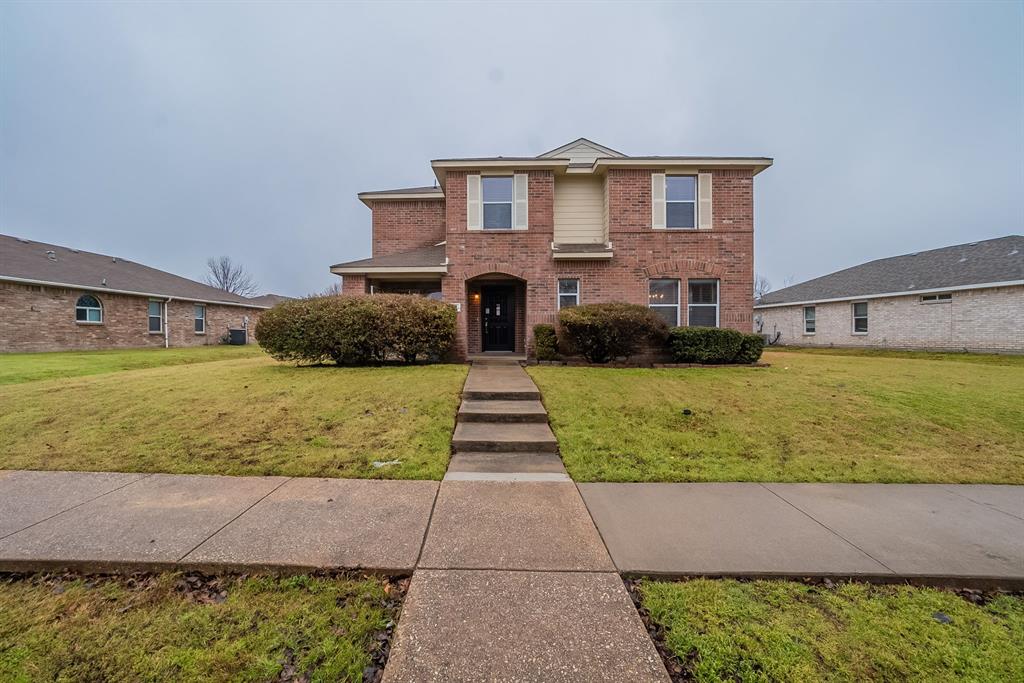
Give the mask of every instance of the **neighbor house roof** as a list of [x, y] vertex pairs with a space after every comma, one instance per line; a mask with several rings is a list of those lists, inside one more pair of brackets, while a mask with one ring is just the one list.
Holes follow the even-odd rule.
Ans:
[[251, 303], [263, 306], [271, 307], [279, 303], [292, 300], [293, 297], [269, 293], [255, 297], [251, 297], [247, 300]]
[[1013, 235], [1004, 237], [958, 245], [876, 260], [766, 294], [754, 308], [759, 308], [910, 294], [998, 285], [1024, 284], [1024, 236]]
[[447, 272], [445, 244], [441, 243], [436, 245], [392, 254], [331, 265], [331, 271], [338, 274], [351, 273], [402, 273], [428, 273], [432, 272], [441, 273]]
[[118, 257], [89, 252], [0, 234], [0, 280], [126, 294], [164, 298], [173, 298], [206, 303], [221, 303], [256, 308], [267, 307], [250, 300], [195, 281]]

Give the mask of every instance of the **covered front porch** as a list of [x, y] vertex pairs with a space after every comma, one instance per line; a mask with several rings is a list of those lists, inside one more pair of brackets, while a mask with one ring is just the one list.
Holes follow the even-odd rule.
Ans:
[[491, 357], [496, 356], [525, 357], [527, 336], [526, 323], [526, 281], [503, 273], [489, 273], [465, 280], [467, 308], [467, 353], [469, 357]]

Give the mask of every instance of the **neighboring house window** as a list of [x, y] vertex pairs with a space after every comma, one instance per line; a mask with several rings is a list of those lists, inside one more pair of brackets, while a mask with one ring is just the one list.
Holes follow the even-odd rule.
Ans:
[[196, 334], [205, 334], [205, 321], [206, 305], [194, 305], [194, 328]]
[[76, 322], [93, 323], [102, 323], [103, 316], [101, 303], [95, 296], [89, 295], [83, 295], [78, 298], [75, 311], [76, 315]]
[[697, 178], [693, 176], [666, 176], [666, 227], [670, 229], [691, 229], [696, 227], [696, 200]]
[[921, 302], [926, 303], [930, 303], [947, 302], [951, 301], [952, 297], [951, 293], [946, 293], [942, 294], [925, 295], [921, 296]]
[[164, 302], [158, 301], [149, 301], [148, 308], [148, 330], [152, 333], [158, 333], [163, 331], [163, 316]]
[[815, 306], [807, 306], [803, 308], [804, 330], [804, 334], [815, 334], [816, 324], [815, 326], [816, 312]]
[[689, 292], [687, 325], [691, 327], [718, 327], [719, 321], [719, 315], [718, 280], [690, 280], [688, 284]]
[[481, 178], [482, 186], [483, 214], [483, 229], [512, 229], [513, 222], [513, 207], [514, 181], [512, 176], [499, 176]]
[[857, 302], [852, 304], [853, 324], [853, 334], [866, 334], [868, 331], [868, 302]]
[[649, 307], [664, 319], [669, 326], [679, 326], [679, 281], [674, 279], [649, 280]]
[[579, 305], [579, 279], [558, 279], [558, 309], [573, 307]]

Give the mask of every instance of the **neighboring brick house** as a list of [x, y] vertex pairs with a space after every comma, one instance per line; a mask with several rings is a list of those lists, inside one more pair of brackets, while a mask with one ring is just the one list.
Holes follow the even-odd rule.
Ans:
[[343, 293], [410, 292], [438, 298], [459, 308], [457, 357], [486, 352], [525, 354], [532, 348], [532, 326], [555, 321], [559, 307], [588, 303], [620, 301], [649, 305], [673, 325], [709, 325], [752, 331], [753, 243], [753, 176], [772, 165], [770, 158], [628, 156], [582, 138], [536, 157], [503, 157], [434, 160], [431, 164], [440, 186], [360, 193], [359, 197], [372, 211], [372, 258], [333, 265], [331, 271], [343, 277]]
[[762, 333], [782, 344], [809, 346], [866, 347], [966, 351], [1024, 352], [1024, 236], [1014, 235], [873, 261], [767, 294], [755, 307], [755, 318]]
[[0, 352], [82, 350], [139, 347], [173, 347], [218, 344], [230, 329], [250, 329], [267, 305], [222, 291], [216, 288], [120, 258], [0, 235]]

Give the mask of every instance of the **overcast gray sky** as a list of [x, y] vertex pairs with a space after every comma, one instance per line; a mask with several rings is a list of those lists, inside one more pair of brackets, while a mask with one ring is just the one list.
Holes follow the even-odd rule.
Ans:
[[117, 255], [199, 279], [207, 257], [227, 253], [247, 266], [266, 291], [299, 295], [330, 285], [329, 264], [369, 255], [370, 211], [355, 198], [358, 191], [432, 183], [430, 158], [537, 154], [582, 135], [628, 154], [766, 155], [776, 163], [756, 180], [756, 268], [777, 287], [878, 257], [1020, 232], [1024, 223], [1024, 3], [804, 3], [632, 4], [168, 3], [0, 3], [0, 232]]

